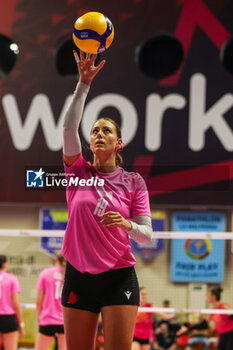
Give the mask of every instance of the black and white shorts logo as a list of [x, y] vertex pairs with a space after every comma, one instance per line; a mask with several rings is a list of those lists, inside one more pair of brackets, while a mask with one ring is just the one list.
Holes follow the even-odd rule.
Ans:
[[128, 300], [129, 300], [132, 293], [133, 292], [127, 291], [124, 292], [124, 293], [126, 296]]

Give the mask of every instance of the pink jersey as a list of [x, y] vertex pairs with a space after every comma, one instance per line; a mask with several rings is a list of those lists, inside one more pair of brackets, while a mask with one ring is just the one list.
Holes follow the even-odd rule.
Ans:
[[40, 275], [36, 285], [36, 289], [43, 291], [44, 296], [42, 309], [41, 310], [39, 319], [39, 323], [41, 326], [50, 325], [64, 325], [61, 302], [61, 295], [63, 284], [63, 268], [58, 266], [50, 268], [47, 268], [42, 271]]
[[[142, 340], [149, 339], [153, 336], [153, 326], [152, 313], [140, 312], [138, 312], [136, 321], [134, 333], [134, 337]], [[152, 304], [148, 303], [142, 306], [145, 307], [152, 307]]]
[[[211, 318], [215, 323], [216, 331], [221, 334], [222, 333], [224, 333], [233, 330], [233, 320], [228, 316], [230, 315], [222, 314], [213, 314], [212, 313]], [[223, 309], [223, 306], [226, 304], [222, 302], [222, 303], [219, 304], [218, 309]]]
[[15, 310], [13, 306], [13, 301], [12, 296], [14, 292], [18, 293], [22, 292], [21, 291], [18, 280], [16, 276], [10, 273], [4, 271], [0, 271], [0, 315], [10, 315], [15, 314]]
[[76, 177], [87, 180], [92, 178], [99, 179], [104, 179], [104, 187], [97, 186], [78, 186], [72, 189], [67, 186], [68, 222], [63, 244], [62, 253], [66, 260], [78, 270], [82, 272], [88, 272], [94, 274], [100, 273], [108, 270], [127, 267], [135, 265], [136, 261], [131, 251], [131, 246], [128, 233], [118, 227], [105, 227], [100, 221], [104, 212], [111, 211], [119, 212], [124, 218], [130, 220], [134, 216], [140, 215], [151, 216], [147, 189], [144, 181], [138, 173], [130, 173], [118, 166], [114, 172], [108, 173], [103, 173], [96, 170], [91, 163], [85, 161], [82, 155], [69, 167], [64, 164], [67, 180], [70, 178], [69, 174], [75, 174]]

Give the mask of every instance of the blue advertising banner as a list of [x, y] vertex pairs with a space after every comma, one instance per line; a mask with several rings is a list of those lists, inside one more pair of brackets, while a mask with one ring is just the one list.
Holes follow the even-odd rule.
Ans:
[[[195, 239], [172, 239], [171, 256], [171, 262], [170, 277], [172, 282], [194, 282], [219, 283], [224, 281], [224, 263], [225, 241], [223, 240]], [[225, 214], [222, 212], [174, 212], [172, 216], [172, 231], [181, 232], [224, 232], [226, 224]]]
[[45, 252], [49, 255], [54, 258], [56, 257], [56, 252], [61, 250], [63, 241], [63, 238], [61, 237], [41, 237], [41, 250]]
[[67, 225], [68, 217], [68, 211], [65, 209], [60, 209], [42, 208], [40, 212], [40, 228], [44, 230], [50, 230], [48, 229], [54, 230], [58, 229], [59, 230], [65, 230]]
[[[148, 260], [152, 258], [160, 253], [165, 250], [165, 240], [161, 239], [154, 239], [148, 244], [144, 244], [138, 243], [134, 241], [131, 238], [131, 242], [132, 250], [133, 252], [139, 255], [144, 259]], [[152, 223], [153, 231], [165, 231], [166, 227], [166, 216], [164, 211], [153, 211], [151, 212], [152, 216]]]
[[[46, 230], [65, 230], [66, 228], [68, 217], [68, 211], [64, 209], [46, 209], [42, 208], [40, 212], [40, 228]], [[56, 251], [61, 250], [63, 241], [63, 237], [42, 237], [41, 240], [41, 250], [45, 252], [54, 258], [56, 255]]]

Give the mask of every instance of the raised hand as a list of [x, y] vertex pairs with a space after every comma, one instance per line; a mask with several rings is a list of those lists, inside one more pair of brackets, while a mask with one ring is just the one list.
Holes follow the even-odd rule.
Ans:
[[78, 54], [74, 49], [73, 51], [74, 55], [78, 68], [80, 78], [80, 82], [82, 82], [88, 85], [91, 85], [92, 81], [97, 74], [103, 67], [106, 61], [102, 60], [98, 66], [95, 66], [95, 62], [97, 55], [98, 54], [94, 54], [93, 53], [92, 58], [90, 54], [86, 54], [86, 58], [83, 53], [80, 49], [80, 58]]

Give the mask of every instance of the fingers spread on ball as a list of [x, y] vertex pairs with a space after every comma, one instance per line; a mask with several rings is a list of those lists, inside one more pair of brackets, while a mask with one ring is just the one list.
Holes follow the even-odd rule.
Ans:
[[93, 65], [97, 57], [97, 54], [93, 54], [91, 58], [91, 63], [92, 61]]
[[78, 54], [74, 49], [73, 52], [76, 62], [79, 63], [80, 61], [80, 59]]
[[80, 50], [80, 57], [82, 61], [85, 59], [84, 54], [84, 52]]
[[97, 68], [97, 72], [99, 72], [99, 70], [101, 70], [105, 64], [106, 62], [106, 60], [101, 61], [100, 64], [95, 68]]

